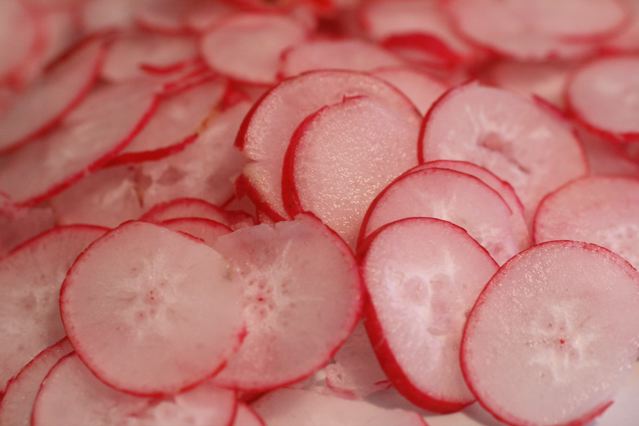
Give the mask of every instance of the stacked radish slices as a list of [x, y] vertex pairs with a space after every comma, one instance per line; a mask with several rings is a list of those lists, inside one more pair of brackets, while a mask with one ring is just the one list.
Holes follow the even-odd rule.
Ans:
[[399, 426], [503, 424], [521, 426], [589, 425], [632, 426], [639, 416], [630, 386], [639, 387], [635, 366], [639, 353], [639, 6], [638, 0], [286, 0], [1, 0], [0, 5], [0, 426]]

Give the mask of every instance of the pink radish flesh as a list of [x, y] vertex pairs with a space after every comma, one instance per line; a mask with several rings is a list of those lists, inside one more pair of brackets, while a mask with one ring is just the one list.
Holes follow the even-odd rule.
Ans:
[[45, 205], [31, 208], [14, 208], [10, 207], [7, 211], [2, 211], [4, 202], [1, 192], [0, 195], [0, 257], [4, 256], [20, 244], [53, 227], [56, 223], [57, 219], [53, 211], [50, 207]]
[[229, 270], [229, 265], [218, 253], [195, 239], [153, 224], [141, 222], [128, 222], [105, 235], [80, 256], [69, 271], [60, 295], [61, 314], [67, 335], [81, 358], [98, 377], [115, 388], [142, 395], [169, 394], [188, 388], [219, 371], [225, 361], [238, 347], [244, 330], [240, 300], [240, 281]]
[[409, 98], [418, 109], [422, 115], [427, 113], [432, 105], [447, 89], [447, 85], [431, 77], [425, 73], [421, 72], [409, 67], [386, 67], [373, 71], [374, 75], [386, 81], [396, 87]]
[[18, 0], [8, 0], [0, 3], [0, 80], [13, 77], [20, 77], [12, 74], [21, 72], [20, 68], [24, 65], [37, 46], [39, 34], [35, 18], [24, 3]]
[[244, 404], [239, 404], [236, 417], [234, 421], [233, 426], [267, 426], [264, 422], [252, 408]]
[[140, 220], [152, 222], [163, 222], [171, 219], [182, 218], [202, 218], [212, 220], [228, 226], [234, 225], [251, 219], [243, 212], [229, 212], [215, 205], [203, 200], [190, 198], [180, 198], [164, 203], [159, 204], [153, 207], [142, 216]]
[[188, 217], [190, 218], [175, 218], [160, 223], [162, 225], [172, 230], [185, 233], [192, 236], [200, 239], [209, 246], [214, 248], [218, 238], [231, 232], [232, 232], [231, 228], [223, 224], [209, 219]]

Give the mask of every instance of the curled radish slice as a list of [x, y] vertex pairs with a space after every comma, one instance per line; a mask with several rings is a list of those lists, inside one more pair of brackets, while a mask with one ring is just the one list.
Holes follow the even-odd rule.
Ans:
[[39, 39], [38, 27], [35, 16], [29, 10], [22, 0], [7, 0], [0, 3], [0, 80], [19, 77], [11, 74], [19, 73], [21, 68], [38, 47]]
[[425, 73], [409, 67], [386, 67], [374, 71], [373, 75], [383, 79], [396, 87], [408, 97], [419, 110], [422, 115], [426, 114], [435, 101], [447, 90], [447, 85], [429, 76]]
[[187, 198], [180, 198], [153, 206], [150, 210], [140, 217], [140, 220], [151, 222], [164, 222], [171, 219], [182, 218], [202, 218], [215, 221], [227, 226], [233, 226], [246, 221], [251, 220], [246, 213], [227, 211], [220, 207], [201, 199]]
[[252, 391], [263, 391], [302, 380], [327, 363], [351, 332], [359, 318], [362, 298], [360, 276], [354, 257], [342, 240], [315, 218], [308, 215], [300, 215], [294, 221], [244, 228], [219, 238], [216, 244], [217, 250], [226, 257], [244, 281], [244, 311], [248, 333], [238, 353], [230, 359], [227, 366], [214, 380], [222, 386]]
[[639, 267], [639, 180], [632, 178], [600, 176], [596, 177], [587, 177], [573, 181], [547, 196], [540, 205], [535, 218], [534, 237], [537, 243], [553, 240], [578, 240], [596, 244], [606, 248], [622, 256], [632, 264], [635, 268]]
[[403, 110], [407, 119], [415, 116], [416, 111], [409, 101], [396, 89], [378, 78], [350, 71], [315, 71], [284, 81], [274, 88], [257, 103], [247, 117], [238, 135], [237, 143], [249, 160], [243, 171], [243, 183], [249, 196], [259, 209], [274, 219], [282, 219], [287, 216], [283, 205], [281, 188], [283, 159], [291, 137], [302, 120], [324, 106], [341, 102], [344, 97], [367, 96], [380, 101], [399, 111]]
[[63, 323], [69, 339], [84, 362], [101, 380], [115, 388], [142, 395], [169, 394], [191, 387], [217, 372], [239, 345], [244, 330], [240, 300], [240, 282], [230, 270], [229, 265], [218, 253], [197, 240], [157, 225], [143, 222], [127, 222], [98, 240], [78, 258], [68, 273], [60, 294], [60, 306]]
[[217, 241], [220, 237], [229, 233], [233, 230], [222, 223], [207, 219], [194, 217], [189, 217], [185, 218], [178, 218], [165, 221], [160, 224], [175, 231], [179, 231], [200, 239], [209, 246], [214, 248]]
[[363, 276], [370, 302], [367, 306], [367, 330], [382, 366], [397, 389], [412, 402], [431, 411], [446, 413], [456, 411], [473, 402], [474, 398], [464, 382], [459, 363], [459, 349], [466, 317], [485, 284], [499, 267], [486, 251], [462, 229], [448, 222], [430, 218], [408, 218], [384, 226], [370, 238], [363, 260]]
[[303, 390], [291, 389], [280, 389], [260, 398], [253, 406], [268, 426], [310, 426], [321, 425], [360, 426], [426, 426], [425, 422], [417, 413], [396, 409], [385, 409], [364, 401], [350, 400]]
[[78, 255], [94, 240], [104, 234], [107, 229], [91, 226], [75, 225], [55, 228], [28, 241], [0, 261], [0, 349], [0, 389], [4, 388], [8, 380], [39, 352], [63, 338], [65, 333], [60, 319], [58, 300], [59, 291], [67, 271]]
[[38, 353], [36, 357], [23, 367], [21, 371], [9, 382], [4, 395], [0, 402], [0, 424], [4, 426], [30, 426], [33, 405], [41, 383], [47, 374], [56, 363], [63, 357], [69, 354], [73, 350], [69, 342], [65, 339]]
[[237, 407], [237, 402], [234, 392], [217, 388], [209, 382], [201, 384], [191, 390], [164, 398], [139, 397], [119, 392], [100, 382], [86, 367], [77, 355], [71, 354], [58, 362], [47, 375], [36, 398], [33, 410], [32, 426], [75, 426], [98, 425], [165, 426], [185, 425], [200, 426], [231, 426]]
[[[307, 35], [307, 29], [302, 25], [294, 20], [278, 14], [251, 14], [247, 13], [235, 15], [221, 22], [204, 36], [201, 47], [203, 57], [212, 69], [234, 80], [257, 84], [271, 84], [276, 82], [279, 60], [282, 53], [291, 46], [305, 39]], [[255, 43], [255, 40], [261, 40], [265, 43]]]
[[416, 164], [416, 143], [419, 131], [419, 118], [415, 115], [406, 117], [404, 109], [395, 109], [370, 97], [355, 97], [321, 109], [304, 120], [293, 136], [284, 161], [284, 173], [282, 187], [284, 203], [290, 216], [309, 210], [338, 233], [348, 244], [355, 245], [359, 229], [366, 210], [376, 195], [393, 179]]
[[567, 102], [570, 109], [584, 125], [597, 133], [615, 141], [630, 142], [639, 140], [639, 101], [639, 55], [635, 56], [628, 56], [603, 58], [587, 64], [578, 70], [570, 79], [567, 90]]
[[531, 425], [586, 424], [610, 405], [618, 387], [636, 360], [639, 341], [639, 274], [624, 260], [608, 250], [590, 244], [567, 241], [555, 241], [536, 246], [515, 257], [500, 269], [480, 295], [467, 321], [461, 348], [462, 371], [469, 386], [481, 404], [497, 418], [511, 425]]
[[512, 185], [524, 205], [527, 217], [531, 217], [539, 201], [548, 193], [570, 180], [583, 175], [587, 172], [587, 165], [581, 146], [569, 126], [543, 106], [504, 90], [486, 87], [475, 84], [468, 84], [449, 91], [432, 108], [424, 121], [420, 149], [421, 158], [425, 161], [444, 159], [468, 161], [484, 167]]
[[243, 404], [239, 404], [236, 416], [234, 421], [233, 426], [267, 426], [264, 422], [254, 410], [250, 406]]

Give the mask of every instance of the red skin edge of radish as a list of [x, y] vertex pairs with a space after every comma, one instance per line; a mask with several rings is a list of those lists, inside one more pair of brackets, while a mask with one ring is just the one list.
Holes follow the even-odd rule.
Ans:
[[463, 58], [449, 47], [448, 45], [439, 38], [431, 34], [414, 32], [389, 35], [380, 41], [380, 44], [387, 49], [404, 48], [410, 48], [419, 50], [435, 56], [442, 61], [441, 67], [447, 69], [451, 69], [461, 65], [468, 61]]
[[232, 229], [228, 226], [222, 223], [210, 219], [195, 217], [186, 217], [184, 218], [175, 218], [166, 220], [159, 223], [161, 225], [166, 226], [171, 225], [175, 223], [179, 223], [185, 220], [196, 222], [204, 223], [213, 226], [224, 228], [227, 232], [232, 232]]
[[141, 16], [136, 16], [134, 19], [135, 24], [141, 29], [149, 32], [169, 36], [192, 36], [199, 35], [199, 33], [193, 29], [183, 23], [179, 24], [182, 26], [178, 27], [160, 26], [153, 22], [149, 22]]
[[[62, 362], [75, 354], [75, 352], [71, 352], [58, 360], [49, 371], [45, 376], [43, 380], [40, 384], [36, 396], [34, 400], [34, 409], [35, 407], [35, 402], [37, 402], [41, 393], [42, 393], [44, 389], [47, 385], [47, 381], [49, 378], [53, 370]], [[30, 425], [33, 426], [37, 426], [35, 415], [36, 411], [32, 409]]]
[[169, 74], [180, 71], [186, 68], [191, 65], [196, 65], [200, 63], [200, 59], [196, 57], [192, 58], [186, 59], [170, 64], [166, 65], [157, 65], [145, 63], [140, 64], [139, 67], [142, 71], [152, 75], [164, 75]]
[[192, 134], [182, 139], [180, 142], [166, 147], [153, 150], [127, 153], [118, 156], [109, 163], [108, 166], [115, 166], [127, 164], [158, 160], [171, 155], [181, 152], [191, 144], [197, 140], [197, 134]]
[[41, 239], [52, 234], [57, 233], [64, 230], [72, 229], [97, 230], [107, 232], [109, 231], [109, 228], [104, 227], [95, 225], [81, 224], [74, 224], [72, 225], [61, 225], [55, 226], [19, 244], [9, 251], [4, 257], [0, 257], [0, 261], [1, 260], [13, 255], [17, 252], [22, 250], [26, 247], [37, 242]]
[[154, 205], [147, 211], [143, 214], [142, 214], [138, 220], [143, 221], [152, 222], [152, 223], [156, 222], [155, 216], [159, 213], [163, 213], [166, 209], [178, 204], [199, 204], [216, 211], [225, 217], [227, 213], [223, 208], [204, 200], [197, 198], [185, 197], [183, 198], [176, 198], [165, 202], [161, 202]]
[[240, 175], [236, 181], [236, 188], [238, 189], [238, 193], [245, 194], [253, 203], [257, 208], [260, 211], [275, 222], [287, 220], [287, 219], [278, 213], [267, 203], [263, 200], [260, 194], [245, 175]]
[[29, 65], [33, 61], [43, 52], [46, 47], [47, 43], [44, 30], [43, 29], [42, 19], [37, 17], [37, 13], [34, 9], [34, 7], [30, 7], [28, 2], [22, 3], [24, 8], [27, 12], [35, 33], [35, 37], [32, 44], [29, 48], [29, 52], [11, 69], [7, 71], [4, 75], [0, 75], [0, 85], [5, 84], [15, 89], [18, 89], [25, 84], [24, 77], [22, 74], [23, 69]]

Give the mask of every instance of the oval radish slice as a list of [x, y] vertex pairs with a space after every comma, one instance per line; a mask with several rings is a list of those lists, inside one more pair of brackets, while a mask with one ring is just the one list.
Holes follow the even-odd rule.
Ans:
[[639, 141], [639, 75], [639, 56], [603, 58], [587, 64], [575, 72], [570, 80], [567, 89], [567, 102], [569, 108], [582, 124], [599, 134], [612, 140], [626, 142]]
[[249, 196], [258, 208], [275, 220], [286, 218], [281, 191], [283, 159], [290, 140], [295, 130], [303, 119], [324, 106], [341, 102], [344, 97], [367, 96], [381, 101], [396, 109], [405, 111], [407, 120], [417, 116], [417, 112], [409, 101], [396, 89], [383, 81], [374, 77], [350, 71], [315, 71], [284, 81], [269, 92], [254, 106], [242, 125], [236, 143], [243, 151], [249, 162], [244, 169], [242, 182]]
[[586, 424], [610, 405], [616, 389], [635, 362], [639, 340], [639, 274], [623, 259], [603, 248], [589, 244], [569, 241], [557, 241], [538, 245], [515, 257], [500, 269], [483, 291], [470, 314], [465, 328], [461, 351], [462, 371], [469, 386], [481, 404], [500, 420], [512, 425], [531, 425]]
[[243, 404], [239, 404], [237, 414], [233, 426], [267, 426], [264, 422], [254, 410], [250, 406]]
[[232, 229], [221, 223], [212, 220], [201, 218], [177, 218], [164, 221], [160, 224], [167, 228], [187, 234], [200, 239], [209, 246], [215, 248], [215, 244], [220, 237], [229, 233], [232, 232]]
[[77, 355], [71, 354], [63, 359], [54, 366], [45, 379], [35, 401], [32, 426], [77, 426], [96, 425], [167, 426], [183, 425], [202, 426], [231, 426], [237, 407], [237, 401], [233, 392], [217, 388], [208, 381], [186, 392], [163, 399], [140, 397], [118, 392], [99, 381], [82, 363]]
[[447, 85], [429, 76], [425, 73], [421, 72], [409, 67], [386, 67], [374, 71], [372, 74], [388, 82], [397, 88], [408, 97], [424, 116], [433, 104], [447, 89]]
[[365, 401], [349, 400], [308, 391], [293, 389], [280, 389], [259, 399], [253, 406], [268, 426], [304, 426], [327, 425], [354, 426], [426, 426], [425, 422], [417, 413], [396, 409], [388, 409], [382, 408]]
[[219, 238], [216, 245], [217, 250], [225, 256], [244, 280], [244, 308], [248, 334], [238, 353], [230, 359], [227, 366], [214, 380], [222, 386], [252, 391], [263, 391], [302, 380], [327, 363], [351, 332], [359, 318], [362, 298], [360, 276], [354, 257], [343, 241], [316, 219], [306, 215], [300, 215], [294, 221], [244, 228]]
[[5, 151], [27, 142], [53, 128], [83, 100], [90, 90], [97, 78], [105, 51], [104, 41], [98, 39], [88, 41], [69, 54], [46, 73], [38, 83], [31, 86], [14, 101], [9, 109], [0, 116], [0, 151]]
[[8, 380], [22, 367], [42, 350], [64, 337], [64, 331], [60, 320], [57, 300], [61, 286], [67, 271], [78, 255], [93, 241], [104, 233], [107, 229], [91, 226], [76, 225], [55, 228], [24, 243], [0, 261], [0, 349], [0, 389], [3, 389]]
[[141, 220], [151, 222], [163, 222], [171, 219], [182, 218], [202, 218], [215, 221], [227, 226], [233, 226], [243, 222], [251, 221], [249, 215], [242, 212], [227, 211], [222, 208], [208, 202], [204, 200], [191, 198], [179, 198], [168, 202], [157, 204], [139, 218]]
[[60, 359], [68, 354], [73, 350], [68, 340], [65, 339], [44, 350], [26, 365], [22, 369], [9, 383], [3, 397], [0, 401], [0, 424], [4, 426], [30, 426], [33, 405], [41, 383], [47, 374], [51, 369]]
[[[257, 84], [270, 84], [276, 82], [280, 55], [289, 47], [303, 40], [307, 35], [307, 30], [304, 26], [292, 19], [276, 14], [246, 14], [235, 15], [220, 23], [203, 37], [201, 47], [203, 57], [212, 69], [234, 80]], [[255, 43], [259, 39], [264, 43]]]
[[570, 180], [583, 175], [587, 172], [587, 165], [582, 148], [571, 130], [560, 118], [548, 112], [546, 108], [529, 100], [506, 91], [473, 84], [469, 84], [451, 90], [438, 101], [429, 112], [423, 124], [420, 154], [424, 161], [444, 159], [468, 161], [483, 166], [513, 186], [525, 207], [527, 218], [531, 217], [539, 201], [548, 193]]
[[350, 245], [355, 245], [359, 229], [366, 210], [378, 192], [396, 177], [416, 163], [416, 142], [419, 131], [418, 121], [404, 115], [405, 111], [393, 108], [372, 98], [356, 97], [321, 109], [304, 120], [293, 136], [284, 161], [284, 171], [282, 187], [284, 201], [287, 211], [292, 216], [305, 210], [316, 214], [320, 220], [333, 229]]
[[40, 33], [39, 35], [38, 24], [34, 15], [22, 1], [16, 0], [7, 0], [0, 3], [0, 81], [13, 77], [13, 73], [19, 73], [21, 67], [38, 48]]
[[498, 269], [498, 265], [483, 248], [462, 229], [448, 222], [430, 218], [408, 218], [384, 226], [370, 238], [362, 264], [363, 276], [370, 302], [367, 306], [367, 330], [382, 366], [397, 389], [410, 401], [428, 410], [444, 413], [456, 411], [473, 402], [474, 398], [464, 383], [458, 357], [462, 333], [467, 315], [485, 284]]

